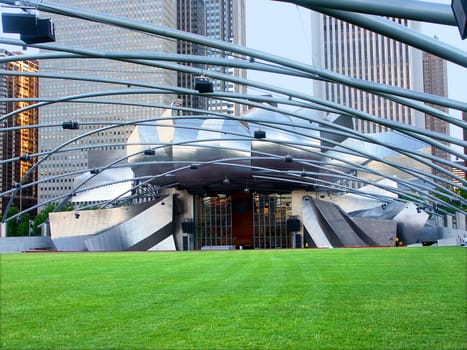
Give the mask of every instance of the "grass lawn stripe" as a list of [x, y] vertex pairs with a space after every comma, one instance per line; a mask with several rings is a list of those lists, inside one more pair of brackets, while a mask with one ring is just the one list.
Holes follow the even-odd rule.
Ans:
[[0, 324], [1, 349], [326, 349], [464, 349], [466, 345], [466, 249], [454, 247], [420, 248], [226, 251], [161, 253], [132, 252], [112, 253], [65, 253], [5, 254], [0, 256], [1, 297]]

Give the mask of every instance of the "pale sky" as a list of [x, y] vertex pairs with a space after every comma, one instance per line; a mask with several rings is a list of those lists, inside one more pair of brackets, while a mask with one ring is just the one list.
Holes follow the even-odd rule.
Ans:
[[[310, 10], [302, 8], [296, 5], [270, 0], [246, 0], [247, 46], [253, 48], [313, 65], [311, 47], [311, 35]], [[467, 102], [467, 95], [465, 91], [465, 83], [467, 79], [467, 69], [448, 62], [448, 71], [449, 97], [455, 99]], [[453, 27], [429, 24], [422, 24], [422, 31], [426, 34], [432, 36], [436, 35], [441, 40], [465, 51], [467, 56], [467, 40], [462, 41], [457, 28]], [[289, 78], [285, 79], [258, 72], [249, 72], [248, 78], [264, 82], [295, 89], [312, 94], [312, 82], [308, 80]], [[447, 4], [450, 4], [450, 0], [429, 0]], [[453, 115], [460, 116], [460, 112], [454, 111]]]
[[[310, 17], [311, 11], [295, 5], [269, 0], [246, 0], [247, 24], [247, 46], [253, 48], [268, 52], [295, 60], [313, 65], [311, 49], [311, 28]], [[461, 40], [459, 30], [455, 27], [422, 23], [422, 32], [427, 35], [432, 36], [436, 35], [440, 40], [461, 49], [467, 53], [467, 40]], [[448, 62], [448, 69], [449, 97], [467, 102], [467, 95], [465, 91], [465, 83], [467, 79], [467, 69]], [[248, 77], [254, 80], [275, 79], [271, 77], [266, 77], [261, 73], [252, 72]], [[300, 84], [301, 89], [311, 92], [311, 88], [298, 80], [289, 84]], [[443, 3], [450, 4], [450, 1], [436, 1]]]
[[[311, 47], [311, 11], [296, 5], [270, 0], [246, 0], [247, 41], [246, 46], [313, 65]], [[467, 69], [458, 65], [448, 62], [448, 94], [450, 98], [467, 102], [467, 94], [465, 86], [467, 81]], [[422, 32], [427, 35], [432, 36], [436, 35], [440, 40], [456, 47], [467, 53], [467, 40], [461, 40], [458, 28], [450, 26], [422, 23]], [[283, 78], [259, 72], [249, 72], [248, 77], [250, 79], [281, 86], [312, 94], [312, 81], [295, 78]], [[451, 126], [451, 137], [462, 138], [460, 128]], [[451, 110], [449, 114], [461, 119], [461, 111]], [[450, 5], [450, 0], [430, 0], [430, 2], [437, 2]], [[251, 93], [256, 94], [254, 90], [250, 89]]]

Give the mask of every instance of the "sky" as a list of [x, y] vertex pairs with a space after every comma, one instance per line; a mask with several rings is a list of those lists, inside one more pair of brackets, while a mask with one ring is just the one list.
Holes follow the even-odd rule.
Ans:
[[[311, 11], [296, 5], [270, 0], [246, 0], [246, 15], [247, 39], [246, 46], [305, 63], [313, 65], [311, 43]], [[440, 25], [428, 23], [421, 23], [422, 33], [432, 37], [436, 36], [442, 41], [466, 52], [467, 57], [467, 39], [462, 41], [457, 27]], [[467, 80], [467, 69], [458, 65], [448, 62], [448, 97], [460, 101], [467, 102], [467, 95], [465, 87]], [[313, 94], [312, 81], [296, 78], [283, 78], [259, 72], [249, 72], [248, 78]], [[462, 131], [459, 127], [451, 127], [451, 136], [461, 138]], [[451, 110], [450, 115], [461, 119], [461, 111]], [[431, 0], [429, 1], [450, 5], [450, 0]], [[254, 95], [255, 91], [250, 90]]]
[[[311, 45], [311, 11], [295, 5], [271, 0], [246, 0], [246, 25], [247, 41], [246, 46], [305, 63], [313, 65]], [[467, 102], [467, 95], [465, 91], [465, 83], [467, 79], [467, 69], [448, 62], [448, 93], [450, 98]], [[248, 73], [249, 79], [286, 87], [312, 94], [312, 81], [294, 78], [280, 78], [273, 75], [253, 71]], [[461, 49], [467, 53], [467, 40], [461, 41], [457, 27], [428, 24], [422, 23], [422, 32], [430, 36], [436, 35], [440, 40]], [[450, 5], [450, 0], [429, 0], [433, 1]], [[453, 115], [460, 117], [460, 111], [451, 111]], [[255, 93], [254, 89], [249, 92]]]
[[[295, 5], [269, 0], [246, 0], [247, 40], [246, 46], [268, 52], [302, 62], [312, 64], [311, 35], [311, 11]], [[436, 35], [440, 40], [461, 49], [467, 53], [467, 40], [461, 40], [457, 27], [429, 24], [422, 23], [422, 32], [427, 35], [432, 36]], [[449, 97], [467, 102], [467, 96], [464, 85], [467, 80], [467, 69], [448, 62], [448, 89]], [[270, 79], [261, 73], [250, 73], [249, 78], [254, 80], [259, 79]], [[310, 92], [313, 90], [305, 84], [302, 88]], [[441, 3], [450, 4], [450, 1], [435, 1]], [[257, 20], [259, 13], [261, 20]], [[298, 85], [303, 83], [297, 80]]]
[[[305, 63], [313, 64], [312, 60], [311, 39], [311, 25], [310, 21], [311, 11], [295, 5], [272, 0], [245, 0], [246, 4], [247, 43], [248, 47], [257, 49]], [[442, 41], [461, 49], [467, 53], [467, 39], [462, 42], [457, 28], [448, 26], [428, 24], [422, 24], [422, 33], [432, 36], [436, 36]], [[448, 93], [451, 98], [467, 102], [467, 96], [464, 92], [464, 83], [467, 79], [467, 69], [448, 62]], [[289, 87], [293, 87], [302, 91], [312, 93], [312, 84], [308, 81], [290, 78], [286, 80], [258, 72], [249, 72], [248, 78], [250, 79], [278, 85], [284, 84]], [[430, 2], [437, 2], [450, 5], [450, 0], [430, 0]]]

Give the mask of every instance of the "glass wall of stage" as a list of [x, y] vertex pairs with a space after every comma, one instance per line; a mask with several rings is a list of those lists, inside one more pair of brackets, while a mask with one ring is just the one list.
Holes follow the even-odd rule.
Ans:
[[292, 248], [293, 240], [292, 234], [287, 226], [287, 220], [291, 215], [291, 194], [263, 194], [243, 192], [238, 192], [228, 196], [224, 195], [210, 196], [195, 196], [194, 202], [195, 224], [195, 249], [236, 249], [253, 249]]

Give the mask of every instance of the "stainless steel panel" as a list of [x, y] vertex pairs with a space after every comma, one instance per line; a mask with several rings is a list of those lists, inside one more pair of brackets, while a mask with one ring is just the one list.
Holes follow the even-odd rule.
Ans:
[[[167, 143], [173, 143], [173, 126], [166, 127], [150, 125], [137, 125], [134, 129], [128, 140], [128, 144], [126, 148], [127, 157], [129, 155], [128, 162], [131, 164], [136, 177], [147, 176], [156, 176], [173, 170], [173, 161], [172, 146], [163, 146]], [[175, 181], [173, 176], [157, 177], [153, 182], [156, 184], [161, 185]], [[148, 149], [154, 150], [155, 155], [145, 155], [144, 151]]]
[[[199, 130], [195, 133], [181, 129], [177, 129], [175, 135], [176, 142], [181, 142], [187, 140], [189, 136], [194, 137], [196, 141], [189, 146], [174, 146], [174, 160], [179, 162], [183, 161], [188, 162], [185, 164], [196, 163], [201, 165], [196, 169], [191, 168], [177, 172], [177, 179], [179, 184], [184, 187], [209, 186], [226, 186], [223, 181], [227, 176], [233, 185], [236, 179], [245, 179], [251, 176], [249, 156], [250, 158], [250, 141], [244, 139], [250, 135], [248, 131], [243, 125], [236, 121], [228, 120], [207, 119], [203, 121], [199, 121]], [[230, 162], [243, 165], [244, 167], [224, 165], [210, 164], [206, 165], [201, 163], [213, 161], [217, 163], [224, 160], [226, 163]], [[228, 161], [233, 158], [248, 158], [242, 160]]]
[[309, 234], [318, 248], [333, 248], [327, 237], [325, 233], [321, 227], [319, 223], [319, 213], [310, 197], [305, 196], [302, 203], [303, 217], [303, 224]]
[[[136, 215], [120, 224], [87, 239], [85, 243], [88, 250], [97, 251], [120, 250], [131, 250], [137, 249], [146, 250], [152, 247], [169, 236], [173, 231], [171, 227], [173, 211], [173, 196], [169, 196]], [[146, 247], [144, 242], [148, 242]]]

